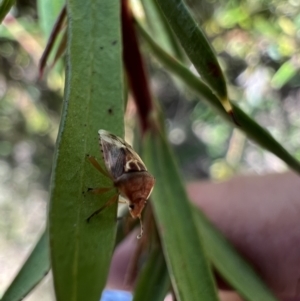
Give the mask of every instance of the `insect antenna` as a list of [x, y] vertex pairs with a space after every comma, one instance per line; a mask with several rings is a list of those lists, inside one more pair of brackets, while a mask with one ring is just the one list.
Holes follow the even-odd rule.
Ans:
[[140, 233], [137, 237], [137, 239], [141, 239], [141, 238], [143, 235], [143, 225], [141, 215], [138, 216], [140, 223]]

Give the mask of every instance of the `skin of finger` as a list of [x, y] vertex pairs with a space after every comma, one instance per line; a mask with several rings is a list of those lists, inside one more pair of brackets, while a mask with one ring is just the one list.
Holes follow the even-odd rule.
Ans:
[[280, 299], [291, 300], [297, 300], [300, 296], [300, 228], [299, 224], [300, 210], [300, 176], [289, 172], [282, 174], [273, 174], [261, 176], [254, 175], [237, 177], [221, 183], [203, 182], [196, 182], [188, 185], [188, 192], [192, 201], [203, 210], [210, 219], [233, 244], [242, 255], [251, 262], [260, 275]]
[[[213, 222], [236, 247], [254, 266], [260, 275], [282, 300], [291, 301], [300, 301], [299, 294], [299, 273], [300, 261], [298, 249], [300, 237], [298, 223], [300, 203], [299, 191], [299, 176], [291, 173], [260, 176], [245, 176], [232, 179], [223, 183], [201, 182], [196, 182], [188, 185], [188, 192], [193, 202], [203, 209]], [[136, 233], [134, 233], [117, 247], [114, 254], [107, 284], [109, 288], [130, 290], [133, 288], [123, 282], [136, 244]]]
[[119, 244], [115, 250], [113, 255], [109, 274], [107, 283], [105, 288], [112, 289], [121, 290], [132, 291], [133, 287], [132, 288], [132, 283], [126, 283], [126, 277], [129, 271], [129, 266], [134, 254], [137, 244], [137, 231], [133, 231], [130, 235], [128, 235], [126, 239]]
[[[243, 301], [237, 294], [233, 292], [223, 291], [219, 291], [219, 300], [222, 301]], [[173, 301], [172, 295], [170, 293], [169, 296], [168, 294], [164, 300], [165, 301]]]

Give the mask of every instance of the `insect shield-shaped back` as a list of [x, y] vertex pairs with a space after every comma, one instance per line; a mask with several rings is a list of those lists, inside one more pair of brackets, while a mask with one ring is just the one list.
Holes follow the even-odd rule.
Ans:
[[[128, 206], [132, 217], [141, 219], [141, 213], [153, 189], [155, 183], [155, 179], [147, 170], [145, 165], [137, 153], [133, 150], [131, 146], [122, 139], [104, 130], [99, 130], [99, 135], [100, 145], [106, 167], [109, 174], [120, 194], [123, 197], [128, 201]], [[142, 222], [141, 225], [141, 232], [140, 237], [142, 234]]]

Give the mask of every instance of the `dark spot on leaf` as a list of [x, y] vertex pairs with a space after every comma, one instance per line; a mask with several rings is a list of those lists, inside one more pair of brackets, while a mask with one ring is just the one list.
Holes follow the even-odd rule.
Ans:
[[233, 112], [232, 110], [229, 112], [228, 112], [233, 122], [239, 127], [242, 126], [240, 124], [237, 120], [236, 116]]
[[102, 46], [101, 45], [100, 50], [103, 50], [105, 48]]
[[117, 44], [117, 41], [115, 40], [110, 44], [115, 45]]
[[221, 77], [222, 73], [220, 69], [219, 65], [214, 62], [208, 62], [207, 66], [208, 64], [209, 73], [213, 76], [217, 78]]
[[113, 110], [114, 109], [110, 108], [109, 107], [108, 112], [111, 116], [113, 114]]

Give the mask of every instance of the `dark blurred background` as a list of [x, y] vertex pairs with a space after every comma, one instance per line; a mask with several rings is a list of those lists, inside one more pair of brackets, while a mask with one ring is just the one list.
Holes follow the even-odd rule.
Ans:
[[[48, 192], [53, 152], [59, 124], [64, 82], [63, 60], [39, 81], [37, 67], [51, 27], [60, 8], [50, 14], [40, 10], [39, 1], [25, 0], [17, 2], [10, 15], [0, 27], [0, 212], [0, 297], [31, 249], [45, 225]], [[300, 2], [296, 0], [248, 1], [196, 1], [189, 0], [188, 3], [194, 16], [203, 27], [217, 53], [226, 75], [231, 98], [253, 118], [267, 129], [296, 157], [300, 160], [300, 101], [300, 56], [299, 52], [300, 34]], [[182, 173], [186, 180], [206, 179], [223, 180], [237, 174], [279, 172], [287, 168], [280, 160], [247, 140], [243, 134], [226, 123], [208, 107], [197, 100], [196, 96], [166, 72], [146, 51], [145, 59], [149, 72], [149, 78], [153, 94], [163, 108], [169, 139], [175, 151]], [[48, 276], [33, 294], [25, 300], [53, 300], [51, 292], [51, 282]], [[138, 6], [139, 1], [135, 0], [133, 6]]]

